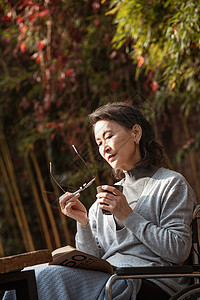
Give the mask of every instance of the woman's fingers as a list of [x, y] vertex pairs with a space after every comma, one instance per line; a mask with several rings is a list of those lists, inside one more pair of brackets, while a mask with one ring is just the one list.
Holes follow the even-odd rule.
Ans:
[[114, 186], [104, 185], [102, 186], [101, 186], [103, 190], [107, 191], [115, 195], [120, 196], [121, 194], [121, 192]]
[[59, 202], [61, 209], [64, 209], [66, 205], [68, 202], [74, 200], [72, 199], [76, 199], [81, 195], [79, 194], [74, 195], [73, 193], [66, 192], [66, 193], [62, 195], [59, 199]]
[[67, 195], [67, 197], [63, 197], [61, 200], [61, 210], [63, 214], [79, 222], [80, 225], [87, 225], [88, 223], [87, 211], [84, 205], [77, 199], [80, 195], [80, 194], [75, 195], [73, 194], [69, 195], [71, 196]]
[[104, 192], [98, 193], [97, 196], [97, 202], [101, 205], [106, 204], [104, 205], [109, 205], [111, 207], [118, 201], [120, 201], [119, 196], [114, 195], [113, 193], [107, 192], [106, 191]]
[[65, 213], [68, 217], [69, 216], [72, 208], [74, 204], [73, 202], [69, 201], [65, 204], [64, 208], [65, 212]]
[[105, 185], [101, 188], [106, 191], [105, 192], [101, 192], [97, 194], [97, 201], [99, 204], [101, 209], [104, 209], [109, 211], [117, 217], [120, 221], [124, 222], [126, 218], [132, 211], [132, 210], [128, 203], [124, 194], [120, 192], [117, 188], [107, 185]]

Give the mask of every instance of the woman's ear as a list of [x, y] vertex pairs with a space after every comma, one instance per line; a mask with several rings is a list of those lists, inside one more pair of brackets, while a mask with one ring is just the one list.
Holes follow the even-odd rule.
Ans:
[[132, 134], [134, 138], [134, 142], [137, 144], [139, 144], [140, 140], [142, 136], [142, 129], [140, 125], [139, 124], [135, 124], [132, 128], [131, 131], [132, 131], [131, 135]]

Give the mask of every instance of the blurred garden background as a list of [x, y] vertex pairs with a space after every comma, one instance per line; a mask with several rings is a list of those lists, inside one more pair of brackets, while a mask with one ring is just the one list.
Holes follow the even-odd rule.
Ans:
[[[69, 244], [74, 245], [75, 222], [63, 216], [56, 205], [51, 205], [50, 196], [59, 194], [56, 188], [52, 191], [49, 175], [49, 162], [52, 162], [53, 172], [64, 175], [70, 188], [75, 189], [88, 180], [90, 174], [95, 174], [96, 182], [80, 196], [88, 208], [95, 200], [96, 185], [100, 183], [114, 183], [110, 168], [103, 163], [97, 152], [87, 120], [87, 115], [97, 107], [109, 102], [126, 101], [142, 107], [145, 114], [154, 125], [157, 135], [165, 147], [166, 166], [182, 173], [193, 188], [199, 202], [200, 198], [200, 2], [195, 0], [151, 0], [101, 0], [46, 0], [42, 1], [32, 0], [0, 0], [0, 226], [0, 256], [8, 255], [46, 248], [53, 249]], [[73, 143], [85, 161], [86, 166], [72, 148]]]

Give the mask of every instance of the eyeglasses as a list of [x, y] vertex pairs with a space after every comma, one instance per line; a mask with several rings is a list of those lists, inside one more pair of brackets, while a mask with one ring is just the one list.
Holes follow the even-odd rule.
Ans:
[[[79, 189], [72, 193], [75, 195], [76, 195], [81, 192], [88, 188], [96, 179], [94, 176], [88, 183], [84, 183], [80, 188], [79, 186]], [[53, 180], [61, 190], [65, 193], [66, 193], [66, 192], [58, 182], [56, 179], [53, 174], [52, 168], [52, 164], [50, 161], [50, 175]]]
[[[72, 193], [75, 195], [76, 195], [91, 186], [91, 184], [97, 179], [94, 176], [93, 177], [89, 182], [85, 183], [81, 186], [80, 185], [79, 189]], [[63, 192], [66, 193], [66, 192], [58, 182], [53, 174], [52, 165], [51, 161], [50, 163], [50, 175], [52, 179]], [[75, 152], [83, 162], [86, 166], [87, 167], [88, 167], [85, 161], [82, 157], [78, 152], [75, 146], [73, 144], [72, 147], [73, 148]]]

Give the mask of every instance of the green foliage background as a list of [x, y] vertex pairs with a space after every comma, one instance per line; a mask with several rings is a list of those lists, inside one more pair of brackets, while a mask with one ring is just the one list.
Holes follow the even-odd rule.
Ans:
[[[62, 217], [57, 210], [47, 208], [42, 193], [45, 180], [49, 172], [49, 161], [53, 162], [55, 170], [69, 173], [71, 186], [79, 186], [83, 177], [80, 163], [73, 152], [71, 145], [74, 144], [95, 173], [97, 180], [96, 184], [106, 182], [112, 183], [113, 179], [110, 175], [110, 169], [104, 165], [98, 155], [88, 126], [87, 115], [95, 108], [108, 102], [119, 101], [129, 101], [141, 106], [147, 116], [154, 124], [159, 137], [166, 147], [166, 161], [168, 166], [183, 172], [200, 198], [198, 157], [200, 140], [199, 126], [200, 92], [199, 78], [200, 42], [200, 5], [198, 1], [138, 1], [134, 0], [92, 1], [48, 0], [44, 1], [22, 0], [18, 1], [0, 0], [0, 133], [1, 143], [0, 147], [1, 195], [1, 228], [0, 251], [1, 255], [18, 253], [48, 247], [53, 249], [67, 243], [74, 244], [75, 222]], [[95, 184], [89, 191], [82, 194], [82, 201], [89, 207], [95, 198]], [[178, 142], [174, 134], [179, 126], [183, 135]], [[180, 168], [189, 162], [191, 167]]]

